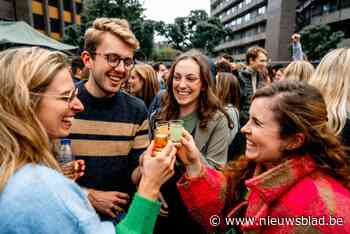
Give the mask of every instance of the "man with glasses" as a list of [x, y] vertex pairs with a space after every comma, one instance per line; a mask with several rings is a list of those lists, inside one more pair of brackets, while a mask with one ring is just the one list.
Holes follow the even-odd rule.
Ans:
[[107, 219], [117, 221], [122, 217], [125, 210], [128, 206], [130, 198], [134, 190], [131, 180], [131, 174], [138, 164], [139, 157], [149, 144], [148, 131], [147, 109], [142, 101], [123, 92], [120, 88], [134, 65], [134, 51], [139, 47], [139, 43], [130, 29], [127, 21], [119, 19], [100, 18], [95, 20], [91, 28], [86, 31], [84, 50], [82, 54], [82, 59], [85, 65], [90, 71], [88, 82], [81, 82], [77, 84], [79, 91], [78, 96], [85, 108], [84, 112], [77, 114], [73, 124], [71, 137], [72, 143], [72, 150], [76, 158], [85, 160], [86, 167], [84, 176], [77, 181], [81, 186], [87, 188], [89, 200], [103, 220]]

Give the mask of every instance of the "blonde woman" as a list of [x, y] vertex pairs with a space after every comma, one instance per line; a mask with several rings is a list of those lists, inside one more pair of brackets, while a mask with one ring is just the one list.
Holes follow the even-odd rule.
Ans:
[[283, 73], [285, 81], [286, 80], [291, 80], [308, 81], [314, 72], [315, 70], [312, 64], [306, 61], [298, 60], [300, 61], [295, 61], [290, 63], [285, 69]]
[[[176, 149], [169, 143], [160, 158], [155, 159], [150, 156], [152, 144], [144, 155], [142, 162], [142, 169], [143, 175], [138, 189], [128, 213], [124, 220], [115, 227], [111, 222], [101, 222], [82, 189], [74, 182], [61, 174], [59, 166], [52, 153], [51, 149], [52, 141], [68, 135], [74, 115], [83, 110], [83, 106], [78, 98], [69, 69], [68, 63], [65, 55], [61, 53], [33, 47], [8, 50], [0, 53], [0, 129], [0, 153], [0, 227], [1, 233], [63, 233], [67, 234], [80, 233], [139, 233], [152, 233], [154, 224], [159, 211], [160, 205], [156, 200], [159, 195], [159, 187], [172, 175]], [[170, 153], [167, 157], [165, 152]]]
[[350, 65], [350, 49], [343, 48], [341, 49], [337, 49], [330, 52], [322, 59], [315, 72], [308, 83], [319, 89], [323, 95], [327, 106], [328, 118], [328, 124], [330, 128], [334, 130], [336, 134], [341, 136], [344, 144], [350, 147], [350, 114]]
[[142, 100], [143, 100], [147, 107], [148, 109], [152, 101], [160, 89], [160, 85], [158, 80], [157, 75], [152, 66], [145, 64], [136, 64], [132, 70], [131, 73], [129, 80], [128, 78], [129, 89], [130, 93], [134, 96], [138, 97]]

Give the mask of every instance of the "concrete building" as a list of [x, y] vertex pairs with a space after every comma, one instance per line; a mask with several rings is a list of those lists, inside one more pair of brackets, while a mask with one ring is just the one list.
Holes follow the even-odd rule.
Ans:
[[297, 0], [211, 0], [211, 15], [218, 17], [225, 26], [232, 28], [234, 32], [234, 36], [233, 40], [227, 40], [215, 48], [217, 52], [224, 51], [234, 55], [237, 60], [244, 60], [247, 49], [252, 46], [260, 46], [265, 48], [269, 51], [270, 57], [273, 61], [290, 60], [290, 53], [288, 49], [290, 44], [290, 35], [294, 32], [295, 26], [295, 11], [297, 4]]
[[53, 38], [58, 40], [62, 38], [64, 34], [64, 28], [69, 25], [74, 24], [80, 24], [80, 16], [82, 9], [83, 0], [0, 0], [0, 20], [17, 21], [21, 20], [25, 21], [37, 30]]
[[[350, 4], [350, 0], [211, 0], [211, 15], [219, 18], [224, 25], [233, 29], [234, 35], [234, 39], [228, 39], [215, 48], [217, 52], [225, 52], [233, 55], [238, 60], [244, 60], [246, 50], [250, 47], [256, 45], [266, 48], [269, 52], [272, 61], [288, 61], [291, 59], [290, 50], [290, 37], [293, 32], [299, 31], [305, 27], [316, 26], [322, 24], [330, 25], [333, 30], [340, 30], [344, 32], [346, 38], [350, 38]], [[341, 42], [343, 46], [350, 46], [350, 39]]]
[[327, 24], [335, 31], [339, 30], [344, 32], [346, 40], [342, 42], [342, 46], [350, 46], [350, 0], [299, 0], [298, 5], [296, 10], [297, 20], [297, 30], [307, 27]]

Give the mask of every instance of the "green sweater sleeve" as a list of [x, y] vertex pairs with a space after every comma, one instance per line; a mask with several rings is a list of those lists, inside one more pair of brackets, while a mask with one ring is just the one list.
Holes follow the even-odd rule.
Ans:
[[116, 234], [152, 234], [157, 217], [159, 213], [160, 207], [160, 202], [147, 199], [136, 193], [131, 204], [126, 216], [120, 223], [116, 225]]

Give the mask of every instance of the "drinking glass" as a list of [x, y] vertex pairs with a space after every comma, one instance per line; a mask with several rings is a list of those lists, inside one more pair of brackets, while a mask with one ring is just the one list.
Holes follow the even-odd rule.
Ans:
[[170, 134], [170, 140], [176, 145], [181, 144], [181, 139], [183, 132], [184, 128], [183, 127], [183, 120], [172, 120], [169, 122]]

